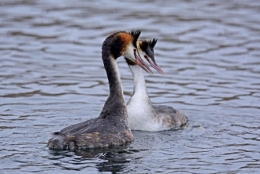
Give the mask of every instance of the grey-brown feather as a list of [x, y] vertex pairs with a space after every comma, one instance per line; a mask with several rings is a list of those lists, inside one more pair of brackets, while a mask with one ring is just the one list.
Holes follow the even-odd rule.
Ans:
[[[103, 148], [105, 147], [122, 145], [130, 142], [134, 140], [134, 138], [129, 126], [127, 118], [128, 117], [126, 107], [124, 101], [121, 85], [116, 64], [113, 63], [118, 56], [122, 56], [120, 54], [121, 49], [120, 46], [122, 44], [120, 40], [117, 36], [118, 32], [108, 37], [104, 42], [102, 46], [102, 57], [104, 65], [107, 75], [109, 83], [110, 93], [107, 100], [104, 105], [99, 117], [80, 123], [69, 126], [65, 128], [58, 132], [53, 133], [53, 137], [49, 140], [47, 146], [51, 149], [69, 149], [73, 150], [75, 149], [98, 148]], [[137, 39], [140, 33], [134, 33]]]
[[166, 105], [153, 105], [153, 108], [157, 115], [158, 119], [162, 119], [162, 121], [164, 124], [168, 124], [168, 126], [174, 129], [180, 128], [181, 127], [185, 125], [188, 121], [187, 117], [182, 112], [171, 107]]

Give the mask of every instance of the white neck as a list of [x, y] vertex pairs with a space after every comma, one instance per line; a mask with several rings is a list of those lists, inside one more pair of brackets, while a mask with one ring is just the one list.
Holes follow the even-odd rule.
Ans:
[[133, 94], [129, 100], [127, 104], [127, 109], [129, 121], [131, 129], [136, 130], [151, 130], [154, 128], [154, 124], [151, 121], [155, 119], [156, 115], [149, 97], [147, 93], [146, 85], [142, 70], [139, 66], [129, 66], [130, 69], [132, 73], [134, 80], [134, 90]]
[[146, 97], [144, 98], [148, 97], [147, 92], [145, 80], [143, 75], [142, 70], [139, 66], [129, 66], [130, 69], [132, 73], [134, 80], [134, 89], [132, 98], [133, 97], [136, 95], [139, 97]]

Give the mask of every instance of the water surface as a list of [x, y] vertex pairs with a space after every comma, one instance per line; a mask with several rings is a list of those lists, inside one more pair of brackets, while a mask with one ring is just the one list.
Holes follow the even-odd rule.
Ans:
[[[260, 123], [259, 119], [260, 108], [260, 1], [251, 0], [247, 1], [167, 1], [96, 1], [92, 2], [79, 0], [70, 1], [2, 0], [0, 4], [0, 121], [0, 173], [107, 173], [256, 173], [260, 173]], [[153, 133], [134, 131], [135, 141], [126, 147], [114, 148], [102, 151], [56, 152], [47, 149], [46, 144], [52, 133], [66, 126], [98, 116], [108, 94], [107, 80], [101, 59], [101, 44], [109, 34], [120, 30], [131, 31], [131, 29], [142, 29], [141, 39], [159, 38], [155, 50], [157, 62], [166, 73], [166, 78], [157, 73], [146, 75], [148, 91], [153, 104], [166, 104], [184, 112], [189, 117], [189, 124], [182, 130], [157, 132]], [[118, 59], [126, 102], [132, 93], [133, 84], [131, 74], [123, 59]]]

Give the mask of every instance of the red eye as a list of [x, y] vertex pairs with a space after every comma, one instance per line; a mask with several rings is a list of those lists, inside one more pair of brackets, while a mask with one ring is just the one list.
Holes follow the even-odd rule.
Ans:
[[144, 59], [145, 57], [148, 61], [148, 59], [147, 55], [144, 55]]

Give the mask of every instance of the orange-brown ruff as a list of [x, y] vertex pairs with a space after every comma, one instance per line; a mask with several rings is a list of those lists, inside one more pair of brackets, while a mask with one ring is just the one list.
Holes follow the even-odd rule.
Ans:
[[129, 59], [134, 61], [135, 59], [131, 52], [132, 48], [136, 47], [136, 42], [141, 32], [139, 31], [133, 31], [129, 33], [123, 32], [118, 32], [111, 35], [103, 42], [102, 49], [102, 57], [104, 65], [107, 75], [109, 83], [110, 93], [106, 102], [99, 117], [80, 123], [73, 125], [67, 127], [58, 132], [54, 133], [52, 138], [49, 141], [47, 146], [51, 149], [71, 149], [69, 150], [92, 148], [102, 148], [112, 146], [117, 146], [122, 145], [126, 143], [132, 142], [134, 138], [129, 126], [127, 113], [126, 106], [124, 101], [122, 89], [120, 80], [120, 76], [118, 72], [118, 68], [116, 64], [116, 59], [121, 56], [133, 57]]
[[121, 49], [122, 47], [121, 54], [123, 54], [127, 46], [128, 43], [129, 45], [129, 42], [133, 42], [133, 37], [127, 33], [118, 33], [117, 38], [118, 36], [121, 40], [122, 45]]

